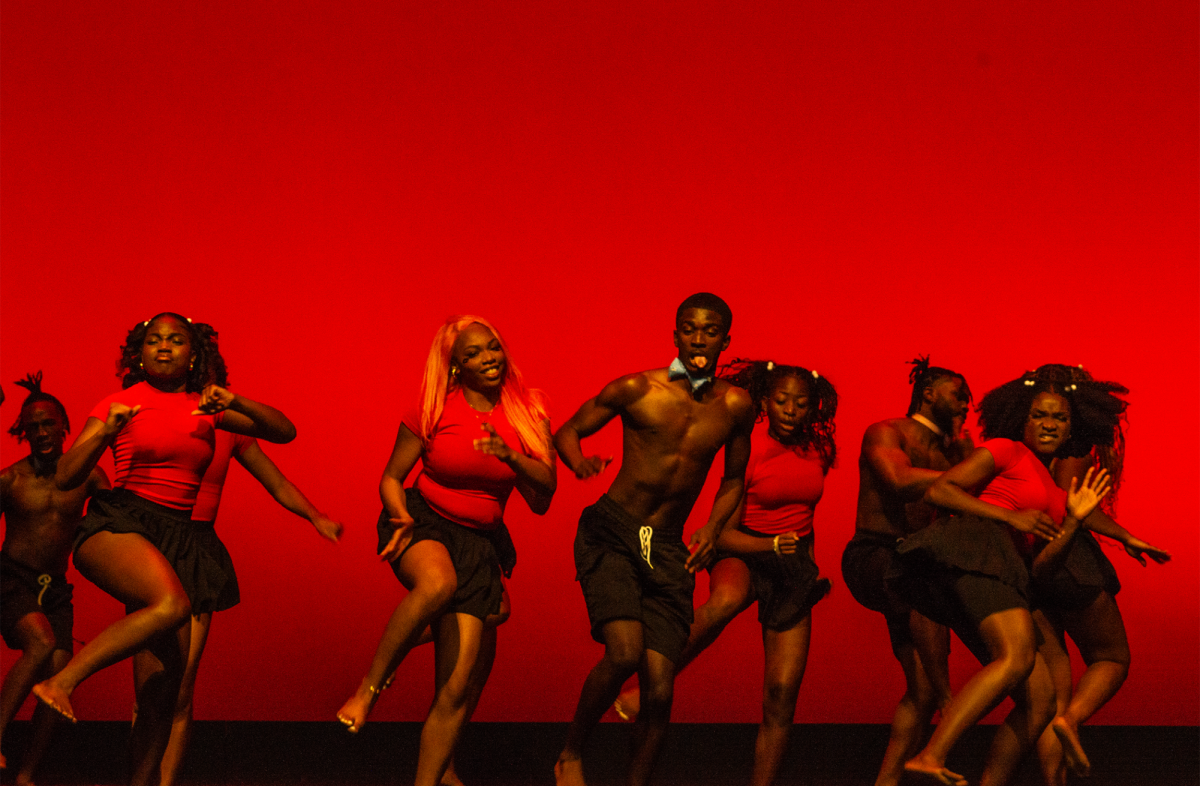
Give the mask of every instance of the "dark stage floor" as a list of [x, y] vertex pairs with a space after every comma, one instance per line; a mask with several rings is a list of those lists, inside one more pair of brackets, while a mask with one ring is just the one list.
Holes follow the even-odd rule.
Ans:
[[[350, 736], [334, 723], [198, 722], [183, 779], [185, 784], [262, 786], [280, 784], [389, 786], [412, 783], [419, 724], [371, 723], [357, 736]], [[1082, 737], [1094, 767], [1087, 786], [1194, 786], [1200, 783], [1200, 729], [1192, 727], [1132, 727], [1087, 726]], [[554, 783], [551, 769], [565, 734], [566, 724], [523, 724], [483, 723], [468, 727], [459, 758], [459, 772], [469, 786], [530, 786]], [[887, 727], [868, 725], [811, 725], [797, 727], [778, 783], [846, 786], [871, 783], [886, 741]], [[731, 786], [746, 783], [752, 759], [755, 726], [723, 724], [678, 724], [673, 726], [655, 781], [662, 785]], [[116, 784], [124, 781], [125, 724], [90, 722], [60, 729], [42, 768], [38, 784]], [[629, 725], [605, 724], [599, 728], [585, 762], [590, 786], [619, 785], [627, 752]], [[957, 749], [949, 764], [975, 782], [992, 728], [976, 728]], [[28, 732], [28, 723], [14, 723], [4, 744], [11, 763], [16, 766]], [[1032, 767], [1028, 764], [1017, 784], [1040, 784]]]

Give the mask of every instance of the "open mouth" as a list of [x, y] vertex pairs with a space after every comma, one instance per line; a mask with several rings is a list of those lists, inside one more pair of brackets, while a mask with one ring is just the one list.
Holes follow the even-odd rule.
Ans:
[[696, 369], [702, 371], [707, 368], [709, 361], [706, 355], [700, 354], [694, 354], [689, 357], [689, 363]]

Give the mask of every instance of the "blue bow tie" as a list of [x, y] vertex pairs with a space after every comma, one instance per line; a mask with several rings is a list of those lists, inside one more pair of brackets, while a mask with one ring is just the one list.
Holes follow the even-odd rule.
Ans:
[[692, 375], [682, 361], [677, 356], [672, 362], [668, 368], [668, 380], [674, 380], [686, 377], [688, 380], [694, 395], [698, 395], [702, 388], [711, 383], [714, 378], [710, 375]]

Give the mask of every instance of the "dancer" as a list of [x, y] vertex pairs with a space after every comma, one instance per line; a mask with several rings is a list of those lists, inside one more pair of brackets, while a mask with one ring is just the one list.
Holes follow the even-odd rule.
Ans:
[[[69, 553], [88, 496], [111, 486], [103, 470], [95, 467], [78, 489], [59, 491], [54, 484], [55, 473], [70, 426], [67, 414], [59, 399], [41, 389], [42, 372], [15, 383], [30, 391], [9, 434], [28, 442], [31, 454], [0, 472], [0, 509], [6, 521], [6, 533], [0, 555], [0, 631], [7, 646], [22, 653], [7, 674], [0, 695], [0, 738], [35, 683], [63, 669], [73, 653], [73, 586], [66, 581]], [[58, 715], [39, 703], [34, 711], [32, 738], [16, 778], [16, 784], [29, 784], [48, 745]], [[5, 758], [0, 754], [0, 768], [8, 767]]]
[[[500, 614], [503, 590], [501, 571], [510, 575], [517, 556], [502, 518], [509, 495], [515, 487], [536, 515], [547, 512], [556, 486], [556, 468], [544, 398], [540, 391], [527, 389], [499, 332], [480, 316], [452, 316], [437, 332], [429, 353], [418, 406], [405, 415], [379, 488], [384, 507], [379, 520], [379, 552], [408, 591], [389, 620], [368, 672], [358, 689], [337, 714], [352, 733], [362, 728], [378, 696], [395, 669], [431, 624], [435, 635], [435, 699], [422, 731], [416, 786], [433, 786], [442, 778], [463, 726], [470, 719], [495, 655], [495, 629], [487, 620]], [[403, 484], [419, 458], [424, 466], [412, 487], [404, 489]]]
[[[335, 543], [340, 539], [343, 526], [316, 509], [296, 486], [286, 478], [253, 437], [225, 431], [216, 431], [214, 457], [204, 474], [191, 516], [197, 542], [223, 570], [225, 578], [211, 610], [198, 611], [194, 606], [190, 624], [190, 647], [175, 708], [171, 734], [161, 765], [159, 786], [173, 786], [177, 781], [189, 740], [193, 713], [193, 698], [198, 669], [210, 631], [213, 612], [227, 610], [241, 601], [231, 557], [215, 531], [214, 526], [231, 458], [236, 458], [281, 506], [310, 522], [320, 536]], [[224, 362], [217, 351], [212, 363], [214, 383], [227, 388], [227, 374]], [[147, 677], [138, 673], [154, 666], [142, 651], [134, 656], [135, 684]], [[217, 350], [217, 333], [213, 329], [210, 334], [213, 349]], [[196, 325], [202, 329], [211, 330], [208, 325]]]
[[[910, 536], [898, 547], [907, 565], [903, 576], [889, 576], [894, 588], [927, 616], [949, 625], [984, 665], [949, 702], [927, 746], [905, 764], [906, 771], [940, 784], [966, 784], [962, 776], [945, 768], [945, 759], [958, 738], [1007, 695], [1016, 703], [996, 732], [981, 781], [984, 786], [1007, 783], [1024, 753], [1033, 745], [1054, 715], [1054, 690], [1046, 664], [1037, 651], [1036, 631], [1029, 609], [1029, 574], [1025, 560], [1031, 558], [1035, 575], [1060, 559], [1068, 538], [1058, 536], [1089, 516], [1109, 488], [1107, 472], [1088, 473], [1082, 483], [1063, 493], [1046, 470], [1064, 436], [1056, 424], [1060, 410], [1049, 410], [1049, 396], [1057, 395], [1052, 386], [1045, 386], [1025, 411], [1020, 442], [997, 436], [996, 390], [988, 394], [979, 406], [985, 442], [966, 459], [939, 477], [926, 493], [926, 501], [957, 513]], [[1049, 542], [1034, 557], [1038, 538]], [[1008, 422], [1017, 415], [1007, 410]]]
[[920, 501], [935, 479], [974, 450], [971, 438], [961, 430], [972, 396], [964, 376], [947, 368], [931, 366], [927, 356], [914, 359], [909, 377], [912, 390], [907, 416], [876, 422], [865, 433], [859, 460], [859, 488], [855, 534], [844, 550], [841, 569], [848, 588], [859, 603], [884, 615], [893, 653], [904, 673], [906, 688], [893, 717], [888, 745], [875, 782], [876, 786], [897, 786], [903, 774], [904, 762], [917, 753], [933, 714], [950, 701], [948, 630], [912, 608], [884, 585], [887, 572], [898, 570], [896, 547], [905, 536], [931, 523], [934, 510]]
[[[609, 383], [554, 435], [559, 455], [580, 480], [600, 475], [608, 462], [597, 456], [583, 456], [580, 441], [620, 415], [625, 448], [621, 468], [606, 494], [581, 514], [574, 550], [577, 573], [587, 606], [593, 638], [605, 645], [605, 655], [587, 676], [555, 773], [559, 786], [580, 786], [584, 783], [581, 756], [586, 739], [629, 677], [638, 672], [641, 696], [628, 782], [634, 786], [647, 783], [669, 721], [675, 670], [691, 626], [694, 573], [712, 560], [717, 539], [742, 498], [755, 406], [745, 390], [713, 376], [720, 353], [729, 345], [732, 314], [726, 302], [709, 293], [699, 293], [686, 298], [676, 312], [674, 339], [678, 355], [668, 368], [631, 374]], [[725, 469], [708, 521], [692, 536], [689, 547], [682, 542], [683, 526], [700, 492], [713, 459], [720, 448], [725, 447]]]
[[[1108, 701], [1121, 686], [1128, 672], [1130, 659], [1125, 627], [1115, 597], [1120, 587], [1116, 572], [1090, 531], [1096, 531], [1121, 543], [1129, 554], [1145, 565], [1147, 556], [1160, 563], [1170, 560], [1170, 554], [1135, 537], [1113, 520], [1103, 508], [1112, 511], [1123, 465], [1124, 443], [1121, 422], [1127, 403], [1121, 398], [1128, 390], [1117, 383], [1097, 381], [1082, 368], [1050, 363], [992, 392], [986, 417], [999, 437], [1019, 438], [1024, 424], [1013, 412], [1029, 411], [1035, 397], [1056, 408], [1043, 422], [1045, 431], [1061, 439], [1049, 468], [1058, 487], [1066, 489], [1096, 466], [1109, 471], [1114, 492], [1078, 526], [1062, 534], [1071, 541], [1063, 547], [1062, 559], [1053, 569], [1033, 577], [1033, 615], [1043, 638], [1039, 649], [1049, 668], [1056, 688], [1056, 716], [1038, 741], [1039, 759], [1047, 786], [1062, 786], [1068, 769], [1078, 776], [1087, 776], [1091, 766], [1078, 738], [1078, 727]], [[1065, 647], [1064, 633], [1072, 636], [1087, 667], [1073, 692], [1070, 660]], [[1052, 385], [1062, 391], [1056, 394], [1046, 389]]]
[[[764, 786], [773, 782], [786, 748], [811, 639], [811, 608], [829, 592], [831, 583], [820, 576], [814, 558], [813, 514], [823, 492], [825, 476], [837, 458], [834, 437], [837, 394], [832, 384], [823, 376], [798, 366], [778, 365], [770, 361], [734, 360], [720, 377], [749, 392], [759, 419], [752, 435], [743, 501], [731, 519], [740, 523], [721, 532], [716, 562], [710, 569], [710, 596], [696, 611], [690, 634], [676, 664], [676, 675], [713, 643], [731, 620], [757, 600], [764, 647], [763, 719], [757, 737], [751, 785]], [[638, 713], [640, 693], [635, 689], [623, 692], [614, 706], [624, 719], [633, 721]]]
[[132, 784], [154, 783], [168, 738], [190, 642], [189, 619], [193, 608], [200, 612], [212, 610], [226, 574], [196, 543], [190, 515], [204, 473], [212, 459], [215, 427], [284, 444], [296, 436], [292, 423], [277, 410], [208, 382], [217, 356], [210, 330], [174, 313], [161, 313], [129, 330], [118, 366], [124, 390], [99, 402], [76, 442], [59, 462], [55, 482], [61, 490], [74, 489], [85, 482], [104, 450], [113, 449], [117, 488], [95, 493], [75, 539], [74, 563], [81, 574], [127, 606], [127, 615], [98, 634], [57, 674], [32, 689], [37, 697], [73, 722], [70, 695], [78, 684], [95, 672], [143, 649], [148, 652], [135, 694], [139, 710], [132, 734]]

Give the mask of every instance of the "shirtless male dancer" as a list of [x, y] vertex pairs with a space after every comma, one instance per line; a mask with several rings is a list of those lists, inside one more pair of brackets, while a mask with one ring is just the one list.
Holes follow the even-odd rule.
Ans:
[[[0, 553], [0, 633], [8, 646], [23, 653], [9, 671], [0, 692], [0, 737], [36, 683], [60, 671], [71, 658], [73, 617], [72, 586], [66, 580], [68, 560], [86, 499], [95, 491], [111, 487], [105, 472], [95, 467], [84, 484], [70, 492], [56, 489], [54, 477], [69, 424], [65, 409], [55, 397], [40, 390], [41, 372], [15, 383], [31, 391], [9, 433], [30, 443], [30, 455], [0, 472], [0, 509], [6, 521], [6, 533]], [[28, 784], [47, 746], [58, 714], [39, 702], [34, 712], [32, 740], [15, 783]], [[0, 767], [7, 764], [0, 754]]]
[[[558, 786], [584, 786], [581, 756], [588, 736], [635, 670], [639, 675], [642, 708], [634, 728], [634, 748], [627, 782], [634, 786], [647, 783], [670, 718], [676, 661], [688, 637], [693, 615], [694, 573], [711, 561], [718, 536], [742, 497], [754, 417], [754, 406], [745, 390], [713, 378], [720, 353], [728, 347], [732, 313], [724, 301], [708, 292], [689, 296], [677, 309], [674, 342], [679, 354], [669, 367], [631, 374], [611, 382], [563, 425], [553, 438], [561, 460], [582, 480], [601, 474], [609, 460], [583, 454], [580, 442], [619, 415], [623, 428], [622, 466], [607, 493], [581, 514], [574, 550], [578, 577], [587, 605], [593, 638], [605, 645], [605, 654], [587, 677], [555, 771]], [[724, 472], [707, 523], [694, 533], [687, 547], [682, 540], [684, 524], [702, 488], [715, 454], [725, 447]]]
[[917, 613], [884, 587], [884, 577], [896, 561], [895, 547], [900, 539], [932, 522], [934, 510], [921, 501], [925, 491], [941, 473], [963, 459], [973, 451], [972, 439], [961, 431], [972, 395], [964, 377], [951, 370], [930, 366], [927, 357], [914, 361], [910, 380], [914, 386], [907, 416], [873, 423], [865, 432], [859, 462], [860, 482], [856, 519], [856, 533], [843, 552], [842, 569], [845, 582], [858, 603], [884, 615], [894, 655], [901, 665], [907, 688], [895, 712], [885, 756], [875, 782], [876, 786], [895, 786], [903, 775], [905, 762], [920, 750], [925, 732], [935, 712], [949, 702], [951, 696], [948, 671], [949, 630]]

